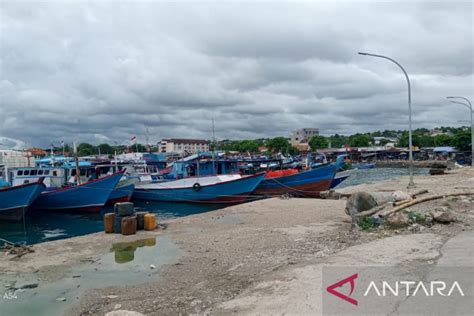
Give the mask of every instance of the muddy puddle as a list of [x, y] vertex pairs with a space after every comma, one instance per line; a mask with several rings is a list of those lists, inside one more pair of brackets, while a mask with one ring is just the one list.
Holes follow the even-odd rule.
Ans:
[[41, 282], [35, 273], [26, 274], [16, 279], [0, 279], [0, 315], [19, 316], [29, 315], [42, 316], [60, 315], [72, 304], [78, 301], [83, 291], [90, 289], [148, 282], [157, 280], [159, 276], [159, 268], [166, 264], [172, 264], [178, 261], [182, 253], [169, 237], [161, 236], [131, 242], [112, 244], [109, 253], [103, 255], [96, 260], [92, 259], [70, 268], [66, 276], [55, 282]]

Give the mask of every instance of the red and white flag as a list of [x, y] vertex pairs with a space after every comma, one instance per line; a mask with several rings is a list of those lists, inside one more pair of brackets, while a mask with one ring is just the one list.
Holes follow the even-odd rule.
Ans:
[[130, 142], [133, 144], [135, 144], [137, 140], [137, 137], [135, 136], [133, 136], [130, 138]]

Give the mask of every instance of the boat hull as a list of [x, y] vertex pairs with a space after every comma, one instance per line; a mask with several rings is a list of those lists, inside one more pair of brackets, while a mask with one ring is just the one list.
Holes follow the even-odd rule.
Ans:
[[31, 206], [35, 209], [51, 211], [91, 212], [99, 212], [108, 200], [111, 193], [123, 175], [122, 173], [118, 173], [77, 186], [67, 187], [42, 193]]
[[22, 219], [28, 210], [29, 207], [38, 197], [45, 189], [45, 185], [41, 182], [37, 182], [8, 188], [0, 190], [0, 220], [7, 220], [18, 221]]
[[132, 197], [135, 186], [134, 184], [128, 184], [130, 185], [126, 185], [115, 188], [110, 195], [105, 205], [112, 206], [116, 203], [123, 202], [130, 202], [130, 201]]
[[332, 182], [330, 187], [331, 189], [336, 187], [341, 183], [347, 179], [350, 175], [351, 173], [348, 171], [343, 171], [341, 172], [337, 172]]
[[212, 177], [191, 178], [186, 180], [186, 187], [173, 187], [174, 183], [182, 180], [151, 184], [147, 186], [136, 185], [133, 196], [134, 199], [158, 201], [171, 202], [191, 203], [214, 204], [237, 204], [246, 201], [248, 197], [255, 189], [264, 177], [264, 173], [246, 177], [237, 176], [230, 180], [211, 184], [202, 184], [198, 190], [193, 187], [195, 183], [203, 183]]
[[258, 195], [271, 196], [278, 196], [286, 194], [290, 194], [295, 196], [308, 197], [319, 197], [320, 192], [329, 189], [335, 175], [335, 167], [332, 163], [328, 165], [322, 165], [310, 170], [291, 175], [266, 179], [260, 183], [254, 193]]

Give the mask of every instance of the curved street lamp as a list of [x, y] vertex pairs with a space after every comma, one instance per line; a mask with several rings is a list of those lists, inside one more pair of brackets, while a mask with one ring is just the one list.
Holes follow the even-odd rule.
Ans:
[[469, 99], [465, 97], [457, 96], [450, 96], [446, 98], [449, 99], [461, 99], [466, 101], [467, 103], [456, 101], [450, 100], [450, 102], [457, 104], [459, 104], [467, 107], [470, 111], [471, 132], [471, 167], [474, 167], [474, 134], [473, 113], [473, 107]]
[[408, 188], [412, 188], [416, 186], [415, 185], [413, 179], [413, 155], [412, 132], [412, 121], [411, 98], [411, 87], [409, 78], [407, 73], [403, 67], [395, 60], [389, 57], [385, 56], [362, 52], [358, 52], [359, 55], [376, 57], [386, 59], [396, 64], [403, 72], [406, 78], [408, 87], [408, 99], [409, 121], [409, 168], [410, 178]]

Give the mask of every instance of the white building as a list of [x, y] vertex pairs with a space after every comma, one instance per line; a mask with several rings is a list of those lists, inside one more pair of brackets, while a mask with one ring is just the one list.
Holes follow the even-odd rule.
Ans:
[[192, 139], [177, 139], [171, 138], [173, 139], [163, 139], [160, 144], [160, 151], [170, 153], [180, 153], [185, 152], [190, 153], [205, 152], [210, 150], [210, 143], [208, 140]]
[[296, 130], [292, 132], [291, 137], [291, 143], [294, 144], [304, 143], [308, 143], [310, 139], [314, 136], [319, 135], [319, 128], [302, 128]]
[[5, 166], [9, 168], [20, 167], [34, 167], [35, 163], [34, 164], [34, 159], [29, 152], [24, 151], [10, 150], [0, 150], [0, 166]]

